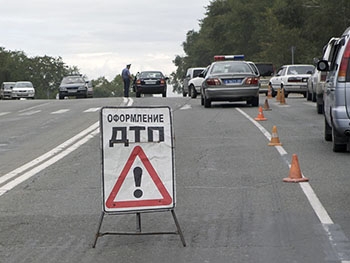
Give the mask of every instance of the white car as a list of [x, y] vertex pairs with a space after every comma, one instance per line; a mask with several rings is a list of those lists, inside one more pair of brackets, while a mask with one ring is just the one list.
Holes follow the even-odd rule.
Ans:
[[186, 75], [183, 81], [183, 89], [182, 93], [184, 97], [186, 97], [188, 93], [190, 97], [191, 95], [191, 91], [189, 88], [189, 81], [194, 78], [199, 76], [200, 73], [204, 70], [205, 70], [205, 67], [197, 67], [193, 68], [188, 68], [186, 74]]
[[198, 76], [191, 79], [188, 83], [188, 93], [191, 98], [196, 98], [198, 94], [199, 95], [201, 91], [201, 87], [204, 80], [204, 78], [209, 67], [209, 66], [201, 72]]
[[35, 90], [32, 83], [29, 81], [18, 81], [13, 88], [12, 91], [11, 97], [14, 99], [27, 98], [34, 99], [35, 95]]
[[275, 76], [270, 79], [270, 83], [272, 90], [272, 97], [277, 93], [278, 88], [283, 88], [285, 97], [288, 97], [289, 93], [301, 93], [305, 98], [307, 93], [308, 88], [307, 86], [308, 80], [312, 73], [315, 67], [313, 65], [303, 64], [294, 64], [290, 65], [285, 65], [280, 68], [277, 72]]

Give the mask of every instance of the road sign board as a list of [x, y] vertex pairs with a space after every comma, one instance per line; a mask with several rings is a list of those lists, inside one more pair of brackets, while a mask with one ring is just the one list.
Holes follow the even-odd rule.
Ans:
[[173, 148], [172, 121], [171, 111], [169, 107], [102, 107], [100, 119], [101, 129], [102, 155], [102, 178], [103, 208], [105, 212], [123, 212], [148, 210], [167, 209], [175, 207], [174, 159]]

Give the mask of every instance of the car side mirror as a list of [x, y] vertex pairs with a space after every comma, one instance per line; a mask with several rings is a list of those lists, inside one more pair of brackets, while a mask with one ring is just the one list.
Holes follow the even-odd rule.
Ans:
[[329, 71], [329, 64], [327, 60], [320, 60], [317, 64], [317, 69], [320, 71]]

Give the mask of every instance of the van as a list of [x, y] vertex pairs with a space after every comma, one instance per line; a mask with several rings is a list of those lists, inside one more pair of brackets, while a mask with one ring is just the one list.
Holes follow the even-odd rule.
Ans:
[[328, 72], [323, 95], [324, 103], [324, 114], [325, 120], [324, 137], [326, 141], [332, 141], [333, 149], [334, 152], [342, 152], [347, 150], [347, 146], [350, 140], [350, 62], [350, 27], [345, 30], [345, 31], [341, 37], [334, 44], [334, 55], [330, 61], [326, 60], [321, 60], [316, 64], [319, 71]]
[[12, 97], [12, 90], [16, 83], [14, 82], [4, 82], [1, 84], [0, 91], [0, 99], [11, 99]]

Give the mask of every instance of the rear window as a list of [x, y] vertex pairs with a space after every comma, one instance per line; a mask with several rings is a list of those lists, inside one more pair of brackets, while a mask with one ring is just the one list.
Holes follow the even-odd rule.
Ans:
[[313, 72], [314, 68], [313, 66], [290, 66], [288, 69], [288, 70], [287, 74], [289, 75], [306, 74], [311, 74]]
[[274, 73], [274, 68], [273, 64], [269, 63], [255, 63], [255, 64], [259, 71], [261, 76], [272, 76]]
[[67, 77], [63, 78], [62, 83], [62, 84], [66, 84], [81, 83], [85, 83], [84, 79], [82, 77], [70, 76], [72, 77]]
[[214, 64], [213, 65], [211, 71], [212, 74], [216, 74], [233, 73], [249, 73], [254, 74], [251, 67], [246, 63], [240, 62], [228, 61], [226, 62], [218, 62]]

